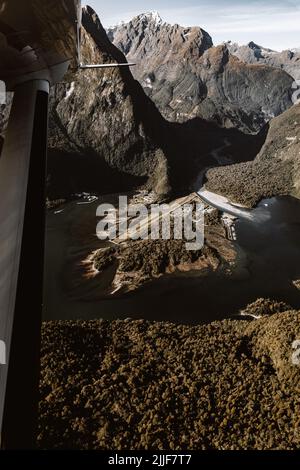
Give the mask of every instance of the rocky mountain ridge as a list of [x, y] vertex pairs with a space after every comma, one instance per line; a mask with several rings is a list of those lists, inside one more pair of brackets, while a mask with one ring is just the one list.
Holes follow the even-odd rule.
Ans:
[[141, 14], [130, 21], [108, 30], [108, 37], [126, 56], [128, 60], [135, 62], [139, 65], [132, 71], [135, 77], [142, 85], [146, 93], [154, 102], [164, 117], [170, 121], [184, 122], [197, 117], [214, 122], [223, 127], [234, 127], [249, 133], [256, 133], [272, 118], [279, 115], [292, 105], [291, 99], [293, 79], [283, 70], [275, 69], [266, 65], [248, 64], [234, 56], [226, 44], [214, 47], [212, 40], [208, 33], [198, 27], [187, 28], [162, 22], [152, 15]]
[[[204, 168], [219, 165], [221, 160], [217, 156], [222, 153], [222, 162], [238, 163], [253, 159], [259, 152], [266, 137], [267, 127], [257, 135], [248, 135], [233, 127], [249, 131], [260, 128], [269, 116], [268, 111], [276, 96], [277, 109], [273, 113], [280, 113], [291, 104], [286, 89], [292, 79], [286, 73], [269, 67], [244, 64], [231, 54], [226, 46], [213, 47], [211, 37], [200, 28], [185, 28], [165, 24], [156, 13], [138, 17], [136, 24], [137, 31], [133, 35], [131, 26], [127, 34], [132, 33], [131, 45], [142, 54], [145, 46], [161, 73], [161, 80], [153, 84], [153, 96], [149, 98], [140, 84], [132, 75], [133, 69], [82, 70], [68, 77], [68, 81], [59, 84], [51, 91], [48, 173], [48, 196], [52, 199], [64, 197], [77, 192], [87, 191], [101, 193], [126, 191], [142, 185], [156, 192], [160, 197], [189, 190], [198, 173]], [[125, 62], [125, 56], [108, 38], [95, 12], [89, 6], [83, 9], [82, 50], [83, 58], [86, 63]], [[160, 108], [168, 115], [170, 107], [165, 92], [168, 87], [172, 88], [180, 75], [181, 79], [172, 93], [174, 108], [171, 112], [177, 115], [177, 122], [170, 122], [160, 112], [151, 98], [158, 100]], [[1, 132], [5, 130], [10, 104], [0, 109]], [[257, 94], [267, 99], [266, 107], [261, 109], [255, 102]], [[205, 75], [207, 96], [203, 99], [200, 74]], [[265, 82], [267, 93], [261, 95], [262, 77]], [[152, 39], [158, 41], [154, 49], [150, 48]], [[169, 58], [162, 53], [168, 44]], [[169, 31], [166, 36], [160, 37], [160, 30]], [[136, 70], [142, 70], [143, 63], [139, 62]], [[159, 47], [162, 40], [165, 47]]]
[[[68, 74], [68, 79], [51, 90], [49, 130], [48, 195], [50, 199], [60, 199], [75, 193], [84, 191], [102, 193], [126, 191], [142, 185], [154, 191], [161, 197], [172, 192], [187, 191], [200, 170], [217, 162], [213, 156], [216, 148], [223, 148], [228, 158], [234, 162], [254, 158], [261, 147], [265, 137], [264, 133], [258, 138], [246, 135], [234, 129], [223, 129], [198, 117], [182, 124], [169, 122], [164, 119], [154, 104], [145, 93], [142, 87], [133, 77], [130, 69], [82, 70], [72, 75]], [[86, 63], [125, 62], [125, 57], [108, 39], [99, 19], [91, 8], [87, 7], [83, 11], [82, 46], [83, 59]], [[1, 108], [1, 131], [5, 132], [10, 104]], [[156, 22], [161, 23], [157, 17]], [[197, 34], [201, 34], [197, 28]]]
[[279, 52], [260, 46], [252, 41], [245, 45], [240, 45], [236, 43], [228, 42], [226, 44], [231, 54], [237, 57], [241, 60], [246, 63], [267, 65], [276, 68], [284, 70], [296, 80], [300, 80], [300, 49], [286, 50]]
[[[161, 129], [164, 125], [163, 120], [152, 102], [145, 96], [141, 87], [133, 78], [128, 68], [127, 69], [81, 70], [74, 75], [72, 82], [59, 84], [53, 90], [50, 102], [49, 164], [50, 184], [54, 191], [61, 188], [63, 182], [67, 180], [71, 189], [78, 190], [82, 184], [86, 189], [85, 181], [93, 190], [112, 190], [116, 186], [121, 189], [124, 181], [125, 186], [139, 184], [149, 178], [155, 179], [155, 174], [159, 169], [158, 186], [153, 182], [158, 192], [168, 192], [167, 160], [161, 147]], [[82, 55], [86, 63], [96, 63], [126, 62], [122, 53], [110, 43], [96, 13], [89, 7], [84, 7], [82, 19]], [[61, 171], [57, 174], [56, 166], [59, 166]]]

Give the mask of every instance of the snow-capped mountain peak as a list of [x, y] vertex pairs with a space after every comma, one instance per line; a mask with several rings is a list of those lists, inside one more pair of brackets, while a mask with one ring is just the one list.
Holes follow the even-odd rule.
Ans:
[[141, 19], [145, 19], [144, 18], [157, 24], [161, 24], [162, 23], [162, 19], [158, 11], [149, 11], [151, 12], [144, 13], [140, 15]]

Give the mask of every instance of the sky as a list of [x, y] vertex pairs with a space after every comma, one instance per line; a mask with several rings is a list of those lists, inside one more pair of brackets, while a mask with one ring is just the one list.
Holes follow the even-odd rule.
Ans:
[[82, 5], [88, 4], [97, 12], [104, 27], [113, 26], [121, 21], [128, 21], [139, 14], [151, 11], [158, 11], [163, 20], [172, 24], [176, 23], [185, 26], [199, 26], [207, 31], [212, 37], [214, 44], [218, 44], [229, 40], [243, 44], [253, 41], [258, 44], [276, 50], [281, 50], [295, 48], [300, 48], [300, 0], [186, 0], [115, 0], [111, 1], [95, 0], [83, 0]]

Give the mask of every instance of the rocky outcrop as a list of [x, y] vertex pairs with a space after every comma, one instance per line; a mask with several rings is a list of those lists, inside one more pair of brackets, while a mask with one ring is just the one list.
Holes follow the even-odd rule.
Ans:
[[[175, 64], [180, 61], [184, 63], [190, 62], [191, 65], [199, 60], [203, 53], [213, 45], [212, 40], [208, 33], [203, 30], [199, 27], [185, 28], [178, 25], [171, 25], [163, 22], [157, 13], [149, 13], [140, 15], [134, 18], [129, 22], [108, 30], [108, 36], [113, 43], [126, 55], [128, 59], [136, 62], [136, 66], [133, 72], [136, 77], [141, 81], [144, 87], [150, 91], [153, 87], [153, 83], [161, 80], [171, 71], [167, 81], [172, 84], [173, 80], [177, 78], [178, 70]], [[182, 76], [183, 81], [182, 86], [187, 94], [193, 94], [197, 89], [197, 85], [192, 78], [189, 82]], [[165, 96], [161, 95], [161, 99], [164, 100]], [[170, 70], [173, 65], [173, 72]]]
[[[165, 120], [141, 86], [132, 76], [133, 69], [82, 70], [72, 76], [68, 75], [69, 82], [57, 85], [52, 93], [50, 107], [49, 155], [48, 174], [48, 194], [51, 200], [67, 196], [71, 193], [83, 191], [92, 191], [103, 193], [117, 192], [144, 185], [161, 196], [174, 192], [186, 191], [203, 167], [215, 164], [212, 154], [215, 148], [225, 147], [225, 154], [234, 162], [252, 158], [257, 154], [264, 140], [263, 134], [254, 138], [233, 129], [221, 129], [217, 125], [198, 118], [182, 123], [171, 123]], [[83, 11], [82, 54], [85, 63], [109, 63], [127, 61], [121, 51], [110, 42], [95, 12], [87, 6]], [[193, 28], [193, 34], [198, 35], [197, 44], [203, 34], [203, 50], [211, 44], [207, 34], [198, 28]]]
[[273, 69], [265, 66], [261, 67], [245, 64], [230, 54], [226, 46], [218, 46], [208, 50], [201, 58], [198, 65], [199, 69], [199, 76], [207, 91], [199, 107], [199, 111], [205, 119], [217, 121], [221, 126], [238, 128], [248, 132], [256, 132], [274, 117], [279, 115], [291, 106], [292, 80], [285, 72]]
[[[49, 160], [48, 169], [48, 194], [51, 199], [61, 198], [78, 191], [92, 191], [103, 193], [120, 192], [143, 184], [161, 196], [174, 192], [186, 191], [190, 187], [198, 172], [205, 167], [216, 163], [212, 155], [215, 148], [225, 148], [224, 152], [233, 162], [242, 161], [254, 157], [259, 151], [264, 140], [264, 133], [256, 137], [245, 135], [236, 129], [223, 129], [198, 117], [183, 123], [171, 123], [165, 120], [141, 86], [132, 76], [132, 69], [82, 70], [68, 78], [71, 82], [58, 84], [53, 91], [50, 104]], [[124, 54], [110, 42], [95, 12], [87, 6], [83, 11], [82, 54], [85, 63], [125, 62]], [[196, 28], [199, 38], [203, 35], [203, 50], [211, 44], [208, 36]]]
[[285, 50], [281, 52], [278, 52], [258, 45], [253, 42], [241, 46], [236, 43], [228, 42], [226, 44], [231, 54], [232, 54], [239, 58], [242, 62], [253, 64], [262, 64], [284, 70], [296, 80], [300, 80], [300, 50]]
[[[223, 162], [238, 162], [252, 159], [258, 153], [265, 138], [264, 131], [257, 136], [246, 135], [239, 130], [225, 128], [235, 126], [247, 131], [257, 129], [266, 121], [268, 109], [272, 108], [275, 115], [290, 105], [286, 90], [291, 78], [283, 72], [266, 67], [246, 65], [230, 54], [225, 46], [213, 48], [210, 36], [199, 28], [185, 28], [163, 24], [158, 16], [144, 15], [137, 18], [134, 27], [123, 25], [127, 32], [118, 45], [124, 49], [127, 42], [140, 58], [145, 57], [146, 63], [139, 59], [137, 69], [139, 75], [147, 65], [146, 52], [157, 72], [153, 84], [144, 88], [134, 79], [130, 69], [83, 70], [68, 74], [66, 81], [56, 86], [52, 91], [50, 103], [48, 178], [48, 195], [50, 199], [60, 199], [80, 191], [93, 191], [100, 193], [126, 191], [143, 184], [161, 196], [174, 192], [179, 193], [190, 189], [199, 172], [203, 169], [220, 163], [216, 155], [222, 154]], [[125, 62], [124, 54], [110, 42], [95, 12], [87, 6], [83, 11], [82, 46], [83, 62], [88, 63]], [[1, 131], [5, 129], [10, 105], [1, 108], [0, 119]], [[181, 122], [169, 122], [160, 113], [151, 98], [156, 101], [166, 116]], [[166, 90], [168, 86], [172, 88], [172, 100], [167, 99]], [[266, 102], [264, 109], [257, 103], [263, 95]], [[109, 32], [109, 36], [119, 33], [118, 29]], [[276, 94], [276, 107], [272, 104]], [[266, 89], [262, 88], [262, 76]], [[146, 93], [150, 91], [151, 99]]]
[[135, 77], [139, 80], [147, 94], [155, 103], [165, 118], [172, 121], [183, 122], [199, 116], [225, 127], [235, 127], [247, 132], [258, 132], [272, 117], [277, 116], [291, 106], [292, 85], [293, 80], [284, 70], [275, 70], [267, 66], [258, 66], [244, 63], [232, 55], [227, 45], [213, 47], [211, 37], [200, 28], [185, 28], [164, 23], [152, 14], [143, 14], [126, 24], [122, 24], [108, 31], [108, 35], [115, 45], [122, 50], [129, 60], [137, 62], [138, 66], [133, 72]]
[[[154, 190], [158, 182], [160, 193], [167, 193], [170, 189], [168, 179], [168, 164], [162, 148], [164, 121], [153, 104], [144, 93], [141, 87], [133, 78], [129, 70], [123, 69], [89, 70], [81, 70], [74, 75], [71, 83], [63, 83], [56, 86], [51, 96], [49, 145], [50, 149], [49, 164], [49, 187], [50, 197], [61, 196], [64, 188], [67, 193], [84, 188], [99, 191], [112, 191], [115, 186], [119, 189], [143, 182], [151, 177]], [[120, 62], [126, 62], [125, 57], [108, 39], [98, 17], [90, 7], [85, 7], [83, 11], [82, 52], [84, 62], [89, 64]], [[160, 175], [156, 177], [156, 169], [160, 168]]]
[[279, 195], [290, 195], [300, 198], [300, 165], [299, 161], [300, 149], [300, 104], [294, 106], [283, 114], [275, 119], [271, 121], [267, 138], [265, 143], [258, 155], [254, 161], [212, 169], [207, 172], [207, 188], [227, 196], [230, 200], [252, 207], [263, 198]]

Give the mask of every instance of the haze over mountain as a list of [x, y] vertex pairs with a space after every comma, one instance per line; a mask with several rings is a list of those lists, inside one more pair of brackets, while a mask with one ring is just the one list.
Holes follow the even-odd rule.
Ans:
[[234, 127], [247, 132], [258, 132], [271, 118], [280, 114], [291, 106], [291, 90], [293, 79], [283, 71], [264, 66], [258, 66], [241, 61], [230, 52], [230, 48], [225, 44], [214, 47], [210, 35], [199, 27], [188, 28], [164, 23], [157, 14], [149, 13], [137, 16], [128, 23], [123, 23], [107, 31], [109, 38], [126, 56], [128, 60], [136, 62], [138, 66], [132, 72], [165, 117], [169, 120], [181, 122], [197, 117], [216, 122], [225, 127]]

